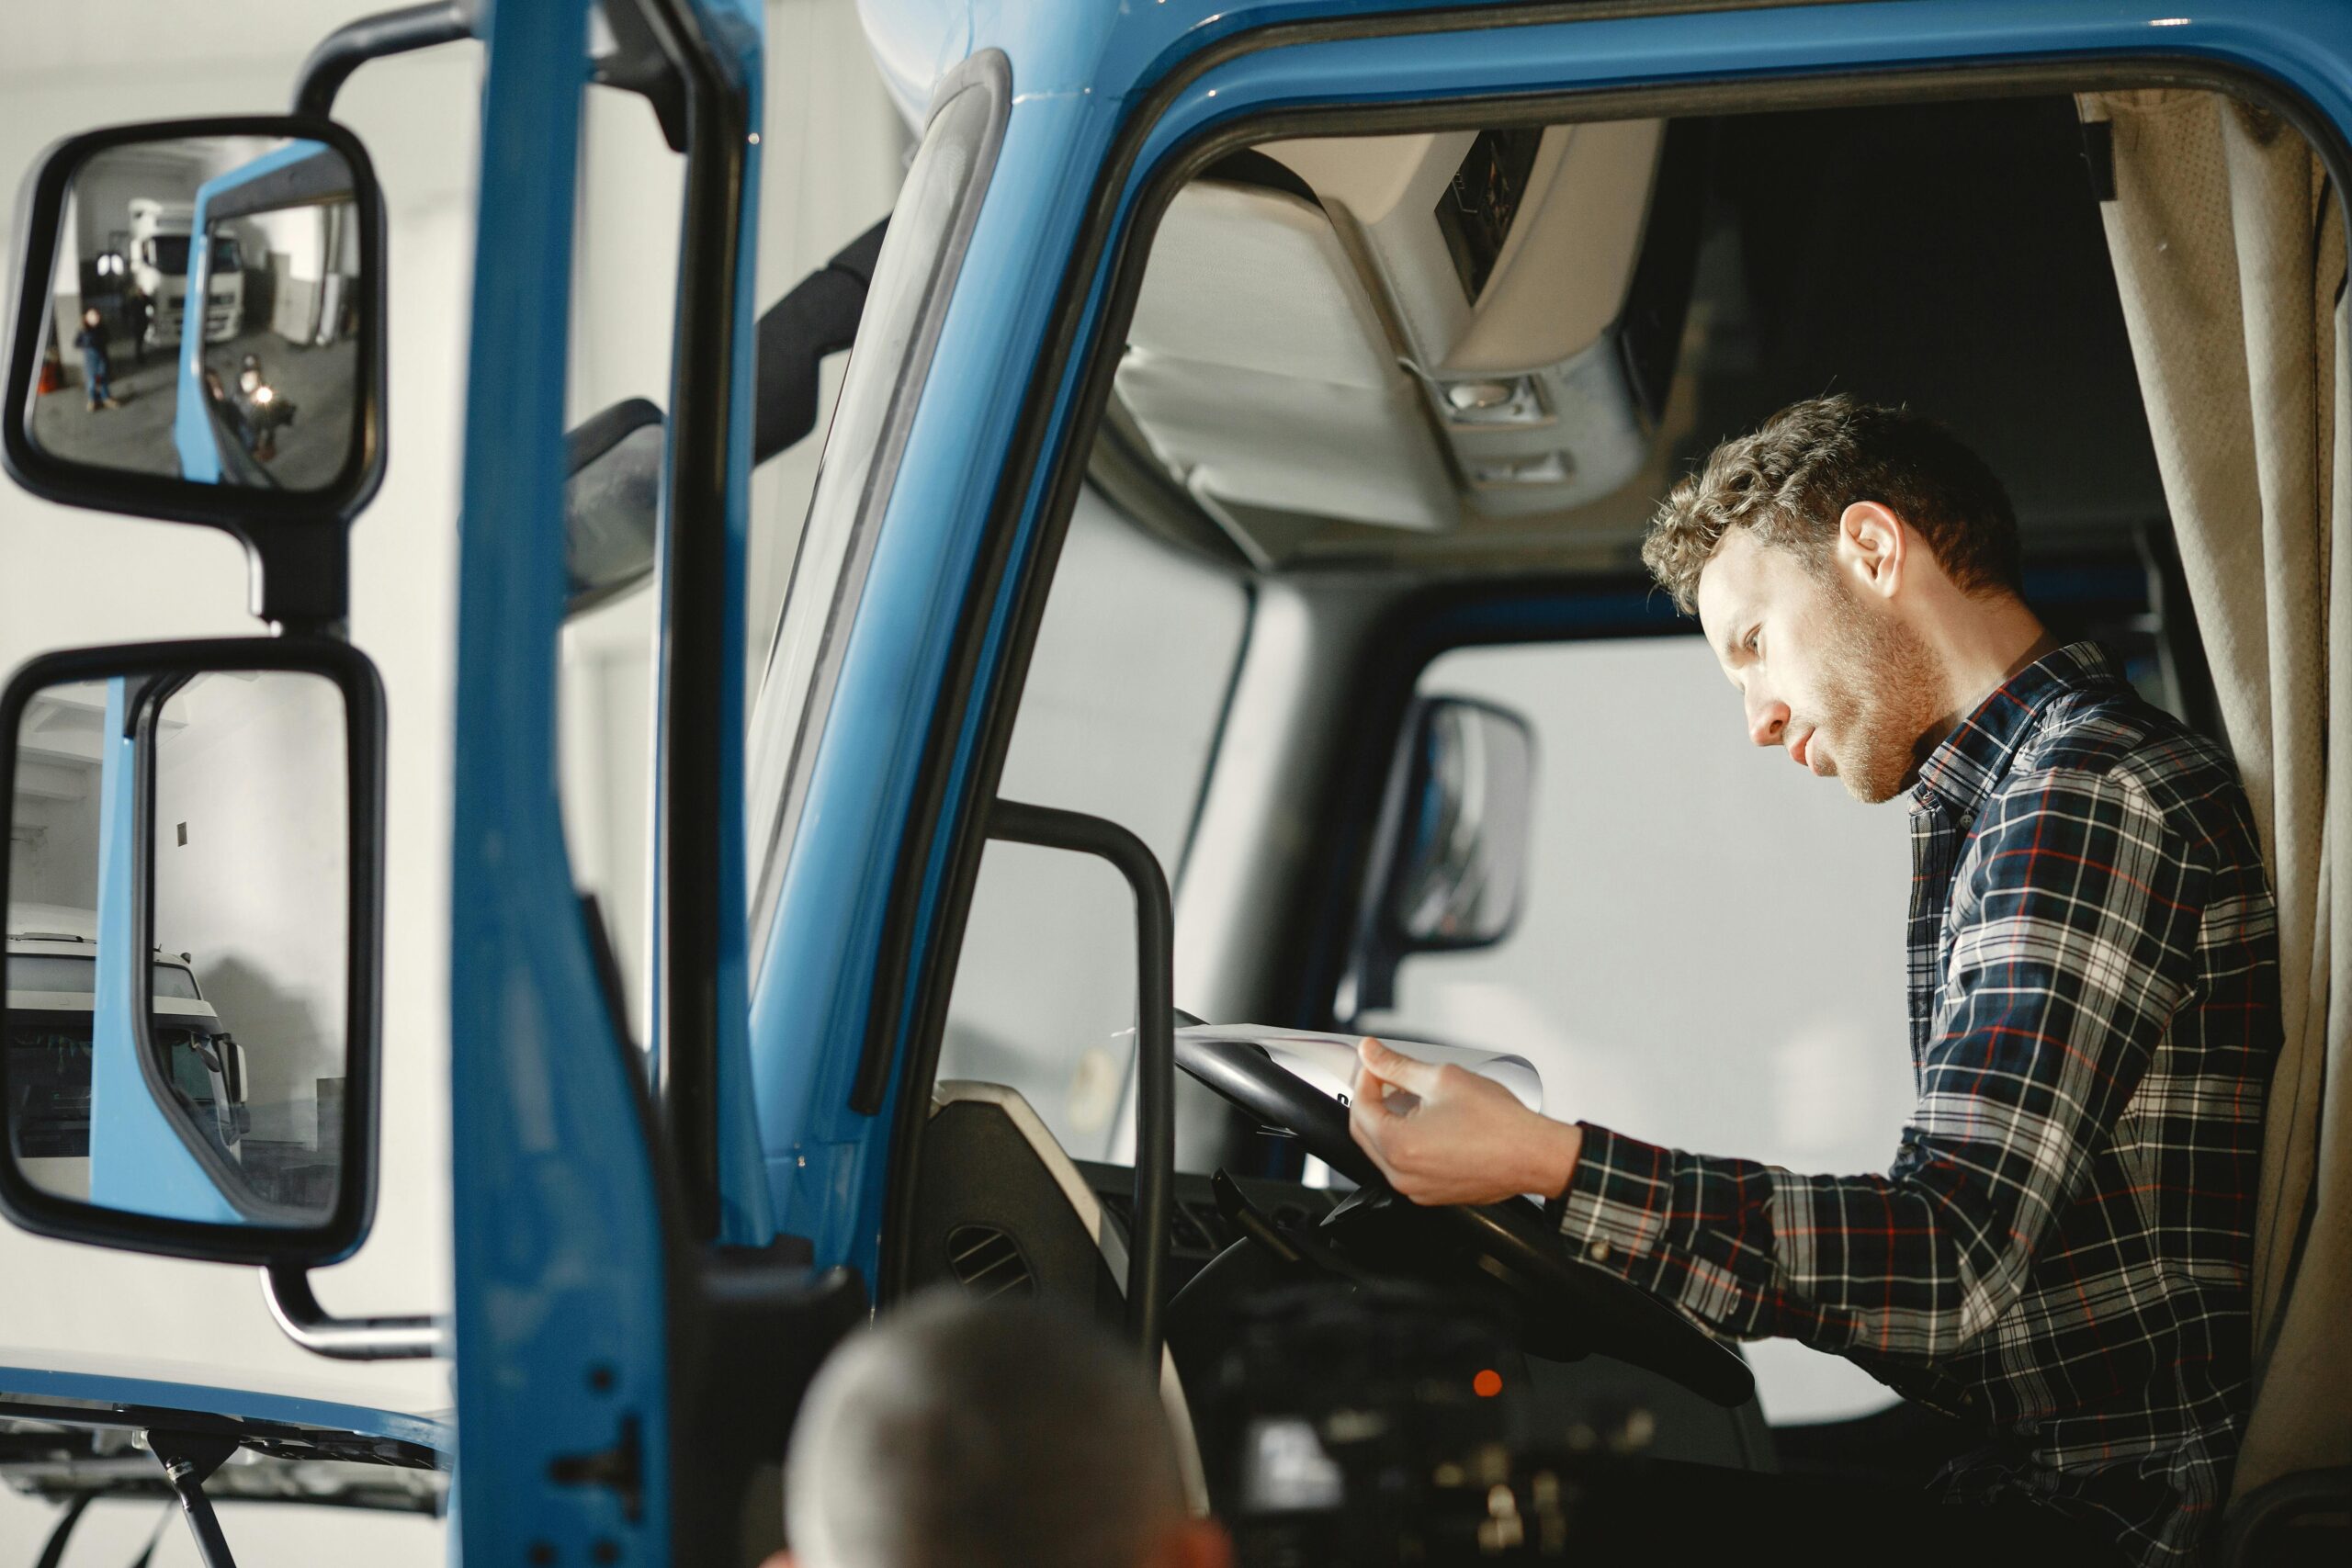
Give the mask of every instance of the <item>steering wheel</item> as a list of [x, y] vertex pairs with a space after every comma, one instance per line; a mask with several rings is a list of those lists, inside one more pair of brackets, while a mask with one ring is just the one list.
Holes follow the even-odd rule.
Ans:
[[[1538, 1321], [1563, 1321], [1578, 1325], [1596, 1348], [1663, 1375], [1718, 1404], [1736, 1407], [1754, 1394], [1753, 1372], [1740, 1357], [1648, 1292], [1576, 1258], [1536, 1207], [1522, 1198], [1497, 1204], [1426, 1209], [1511, 1286]], [[1231, 1039], [1187, 1039], [1180, 1034], [1175, 1048], [1179, 1066], [1258, 1120], [1290, 1130], [1315, 1156], [1356, 1182], [1369, 1195], [1394, 1192], [1352, 1138], [1344, 1106], [1281, 1066], [1255, 1043]]]

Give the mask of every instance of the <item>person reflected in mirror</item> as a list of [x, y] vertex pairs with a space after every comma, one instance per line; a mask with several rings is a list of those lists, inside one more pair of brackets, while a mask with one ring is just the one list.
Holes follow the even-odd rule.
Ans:
[[[1908, 927], [1909, 1045], [1919, 1098], [1883, 1175], [1823, 1176], [1656, 1146], [1597, 1125], [1539, 1117], [1498, 1085], [1363, 1041], [1351, 1131], [1395, 1188], [1418, 1203], [1473, 1204], [1538, 1193], [1572, 1253], [1736, 1337], [1787, 1337], [1849, 1359], [1898, 1391], [1973, 1426], [1985, 1446], [1943, 1468], [1939, 1490], [1960, 1510], [2018, 1509], [2011, 1563], [2111, 1550], [2142, 1565], [2189, 1563], [2223, 1505], [2249, 1398], [2252, 1236], [2266, 1089], [2281, 1038], [2277, 914], [2246, 797], [2227, 753], [2137, 694], [2096, 642], [2062, 642], [2024, 603], [2018, 524], [2004, 488], [1978, 456], [1927, 418], [1838, 396], [1797, 403], [1712, 456], [1659, 506], [1643, 556], [1684, 614], [1694, 614], [1743, 707], [1749, 738], [1868, 803], [1908, 797], [1915, 865]], [[1694, 921], [1678, 963], [1699, 972], [1709, 943], [1734, 944], [1774, 916], [1769, 885]], [[2088, 1549], [2055, 1547], [2036, 1518], [2093, 1536]], [[1757, 846], [1767, 880], [1807, 874]]]
[[277, 457], [276, 433], [294, 418], [294, 409], [267, 380], [257, 355], [247, 352], [241, 359], [235, 401], [241, 437], [247, 452], [258, 461], [268, 462]]
[[134, 281], [126, 284], [121, 299], [120, 310], [124, 332], [135, 368], [143, 368], [148, 329], [153, 310], [152, 299]]
[[919, 1297], [844, 1342], [818, 1374], [796, 1423], [786, 1466], [785, 1509], [788, 1547], [762, 1568], [1230, 1568], [1230, 1543], [1218, 1525], [1190, 1515], [1173, 1437], [1157, 1392], [1132, 1352], [1087, 1321], [1039, 1302], [979, 1302], [951, 1287]]
[[85, 407], [87, 412], [119, 408], [122, 404], [113, 396], [111, 388], [112, 369], [103, 317], [95, 306], [84, 310], [81, 328], [73, 343], [81, 353], [85, 384]]

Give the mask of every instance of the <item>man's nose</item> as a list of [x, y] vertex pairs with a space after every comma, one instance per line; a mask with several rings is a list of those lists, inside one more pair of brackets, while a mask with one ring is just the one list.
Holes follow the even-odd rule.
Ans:
[[1791, 713], [1785, 704], [1751, 690], [1746, 698], [1746, 714], [1753, 744], [1759, 746], [1776, 746], [1781, 744]]

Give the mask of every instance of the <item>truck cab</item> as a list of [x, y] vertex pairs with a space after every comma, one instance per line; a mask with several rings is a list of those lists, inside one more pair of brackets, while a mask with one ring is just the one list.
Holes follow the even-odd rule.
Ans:
[[[19, 1149], [29, 1175], [44, 1184], [87, 1194], [96, 962], [94, 910], [17, 904], [11, 907], [27, 924], [6, 935], [12, 1082], [25, 1098], [19, 1116], [26, 1130]], [[154, 952], [150, 989], [153, 1036], [166, 1063], [165, 1077], [225, 1150], [233, 1149], [251, 1122], [242, 1090], [242, 1051], [203, 995], [187, 956]]]
[[[128, 201], [130, 275], [137, 288], [155, 308], [145, 333], [149, 345], [169, 347], [180, 344], [192, 272], [194, 204], [141, 197]], [[212, 239], [208, 286], [202, 294], [205, 341], [209, 343], [237, 336], [243, 330], [243, 264], [236, 237], [224, 234]]]
[[[2234, 1568], [2340, 1540], [2345, 1471], [2342, 1008], [2335, 727], [2312, 722], [2352, 684], [2325, 584], [2341, 546], [2343, 213], [2352, 32], [2333, 6], [2268, 0], [2208, 12], [2099, 4], [1191, 5], [965, 8], [865, 0], [859, 22], [910, 146], [889, 219], [797, 279], [761, 280], [761, 165], [781, 116], [761, 6], [729, 0], [412, 6], [324, 39], [293, 83], [295, 109], [100, 129], [56, 146], [28, 174], [0, 453], [36, 497], [228, 536], [249, 576], [234, 635], [41, 651], [0, 696], [12, 825], [38, 811], [36, 717], [63, 692], [96, 705], [91, 1054], [127, 1090], [93, 1125], [128, 1162], [81, 1191], [36, 1169], [16, 1052], [18, 958], [50, 960], [12, 836], [6, 1213], [40, 1237], [244, 1271], [251, 1311], [337, 1380], [332, 1399], [62, 1363], [0, 1366], [0, 1415], [85, 1459], [141, 1432], [212, 1568], [234, 1555], [206, 1490], [248, 1455], [447, 1472], [451, 1483], [351, 1487], [365, 1506], [441, 1507], [459, 1561], [754, 1562], [781, 1542], [775, 1484], [800, 1392], [843, 1334], [920, 1290], [1044, 1294], [1126, 1337], [1182, 1437], [1195, 1496], [1266, 1562], [1569, 1555], [1621, 1482], [1662, 1461], [1752, 1472], [1917, 1478], [1968, 1438], [1966, 1415], [1905, 1404], [1849, 1363], [1779, 1343], [1740, 1348], [1547, 1227], [1533, 1202], [1423, 1211], [1388, 1192], [1346, 1135], [1347, 1042], [1373, 1031], [1490, 1076], [1546, 1112], [1808, 1169], [1882, 1168], [1907, 1114], [1900, 824], [1760, 769], [1709, 651], [1637, 566], [1657, 497], [1718, 439], [1826, 385], [1927, 406], [1980, 442], [2016, 491], [2033, 606], [2238, 755], [2271, 858], [2292, 986], [2244, 1286], [2256, 1357], [2239, 1462], [2205, 1550]], [[221, 433], [113, 426], [62, 441], [38, 370], [77, 181], [153, 143], [205, 167], [334, 172], [263, 197], [334, 212], [341, 345], [268, 463]], [[478, 48], [484, 61], [464, 354], [451, 513], [426, 525], [391, 429], [383, 157], [333, 113], [379, 60]], [[209, 1149], [153, 1064], [171, 978], [109, 955], [155, 951], [180, 909], [284, 1012], [220, 1063], [274, 1089], [303, 1170]], [[448, 1044], [427, 1086], [446, 1121], [447, 1301], [323, 1305], [312, 1278], [368, 1259], [382, 1169], [421, 1144], [415, 1059], [384, 1024], [424, 997]], [[668, 265], [665, 310], [595, 280], [591, 166], [621, 105]], [[596, 397], [588, 299], [660, 347], [649, 396]], [[1346, 1354], [1401, 1301], [1487, 1336], [1425, 1339], [1429, 1377]], [[447, 665], [419, 653], [422, 593], [369, 593], [444, 540]], [[1678, 1516], [1656, 1534], [1660, 1561], [1712, 1560], [1737, 1522]], [[1410, 1496], [1396, 1528], [1341, 1540], [1351, 1498]]]

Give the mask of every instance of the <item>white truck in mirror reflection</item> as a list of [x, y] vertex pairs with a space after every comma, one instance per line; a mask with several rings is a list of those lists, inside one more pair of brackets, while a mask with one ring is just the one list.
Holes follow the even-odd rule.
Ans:
[[[132, 276], [141, 293], [153, 307], [147, 316], [146, 339], [151, 345], [168, 346], [179, 342], [189, 273], [194, 203], [141, 197], [128, 202], [131, 239], [130, 250]], [[223, 234], [214, 237], [205, 320], [208, 343], [232, 338], [243, 331], [244, 284], [240, 249], [234, 236]]]
[[[6, 941], [6, 1078], [25, 1174], [50, 1191], [82, 1197], [87, 1196], [96, 955], [94, 916], [85, 910], [14, 907]], [[235, 1155], [247, 1129], [243, 1053], [198, 987], [186, 957], [157, 951], [152, 963], [151, 1034], [169, 1081], [224, 1154]]]

